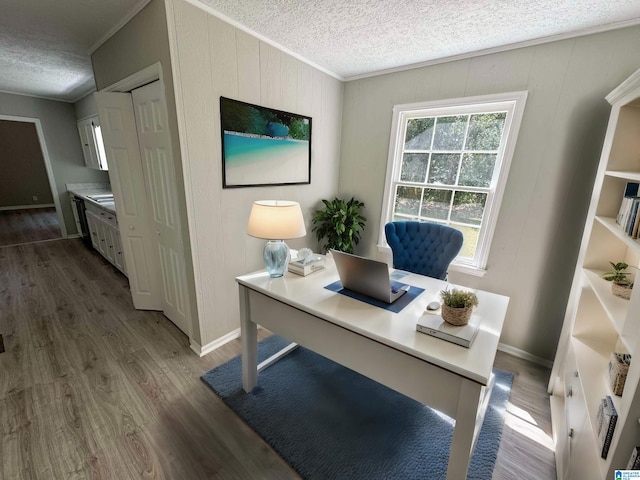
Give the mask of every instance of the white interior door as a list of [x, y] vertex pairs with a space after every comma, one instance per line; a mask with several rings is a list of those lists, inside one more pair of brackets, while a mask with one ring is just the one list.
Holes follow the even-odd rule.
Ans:
[[112, 188], [116, 201], [116, 210], [133, 302], [136, 309], [163, 310], [163, 303], [161, 272], [156, 237], [149, 209], [137, 134], [131, 94], [125, 93], [97, 92], [95, 95], [109, 169], [109, 175]]
[[147, 184], [150, 209], [161, 267], [163, 288], [162, 309], [166, 316], [184, 332], [190, 334], [184, 257], [182, 243], [180, 219], [177, 208], [177, 192], [170, 136], [167, 126], [165, 103], [159, 80], [132, 91], [139, 147], [145, 179]]

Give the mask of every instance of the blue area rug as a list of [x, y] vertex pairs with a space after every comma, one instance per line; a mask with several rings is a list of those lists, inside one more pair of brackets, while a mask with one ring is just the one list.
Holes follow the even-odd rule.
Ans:
[[[453, 428], [451, 419], [413, 400], [309, 350], [300, 347], [259, 374], [258, 386], [248, 395], [241, 388], [241, 360], [238, 356], [204, 374], [201, 379], [214, 390], [232, 410], [263, 438], [305, 479], [404, 479], [445, 479]], [[489, 405], [471, 462], [468, 479], [491, 479], [503, 428], [505, 411], [513, 378], [513, 374], [494, 369], [496, 379]], [[259, 363], [291, 342], [274, 334], [258, 344]]]

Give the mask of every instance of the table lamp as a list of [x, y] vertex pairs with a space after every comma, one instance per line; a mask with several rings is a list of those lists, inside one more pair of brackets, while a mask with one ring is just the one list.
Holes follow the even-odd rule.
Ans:
[[247, 231], [248, 235], [258, 238], [269, 240], [265, 245], [263, 253], [266, 269], [271, 277], [282, 277], [290, 260], [290, 251], [284, 240], [302, 237], [306, 235], [306, 231], [303, 217], [299, 203], [291, 201], [275, 200], [260, 200], [253, 203], [248, 223]]

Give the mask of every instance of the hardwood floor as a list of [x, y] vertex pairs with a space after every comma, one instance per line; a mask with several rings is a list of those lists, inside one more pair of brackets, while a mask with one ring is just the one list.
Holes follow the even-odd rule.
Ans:
[[[189, 350], [187, 338], [160, 313], [133, 310], [126, 278], [77, 239], [55, 241], [0, 248], [0, 329], [6, 351], [0, 355], [0, 478], [5, 479], [197, 479], [277, 479], [300, 478], [270, 447], [237, 417], [199, 379], [200, 374], [240, 353], [238, 339], [200, 359]], [[516, 372], [511, 398], [511, 414], [528, 424], [530, 432], [514, 421], [505, 430], [493, 478], [553, 479], [553, 452], [540, 447], [532, 432], [549, 434], [549, 408], [545, 390], [548, 371], [505, 354], [500, 354], [496, 366]]]
[[56, 213], [55, 208], [52, 207], [48, 208], [41, 208], [14, 210], [8, 210], [0, 211], [0, 247], [5, 246], [21, 244], [61, 238], [62, 236]]

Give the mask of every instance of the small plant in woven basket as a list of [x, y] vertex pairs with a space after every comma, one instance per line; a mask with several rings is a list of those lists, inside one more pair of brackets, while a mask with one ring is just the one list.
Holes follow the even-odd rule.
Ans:
[[630, 297], [634, 282], [628, 278], [629, 272], [624, 271], [630, 266], [624, 262], [612, 263], [614, 262], [609, 262], [612, 267], [612, 270], [601, 274], [601, 278], [612, 282], [612, 293], [615, 295], [628, 300]]
[[460, 290], [454, 289], [441, 291], [440, 294], [442, 301], [442, 319], [455, 326], [462, 326], [467, 324], [471, 315], [473, 308], [478, 305], [478, 298], [474, 292]]

